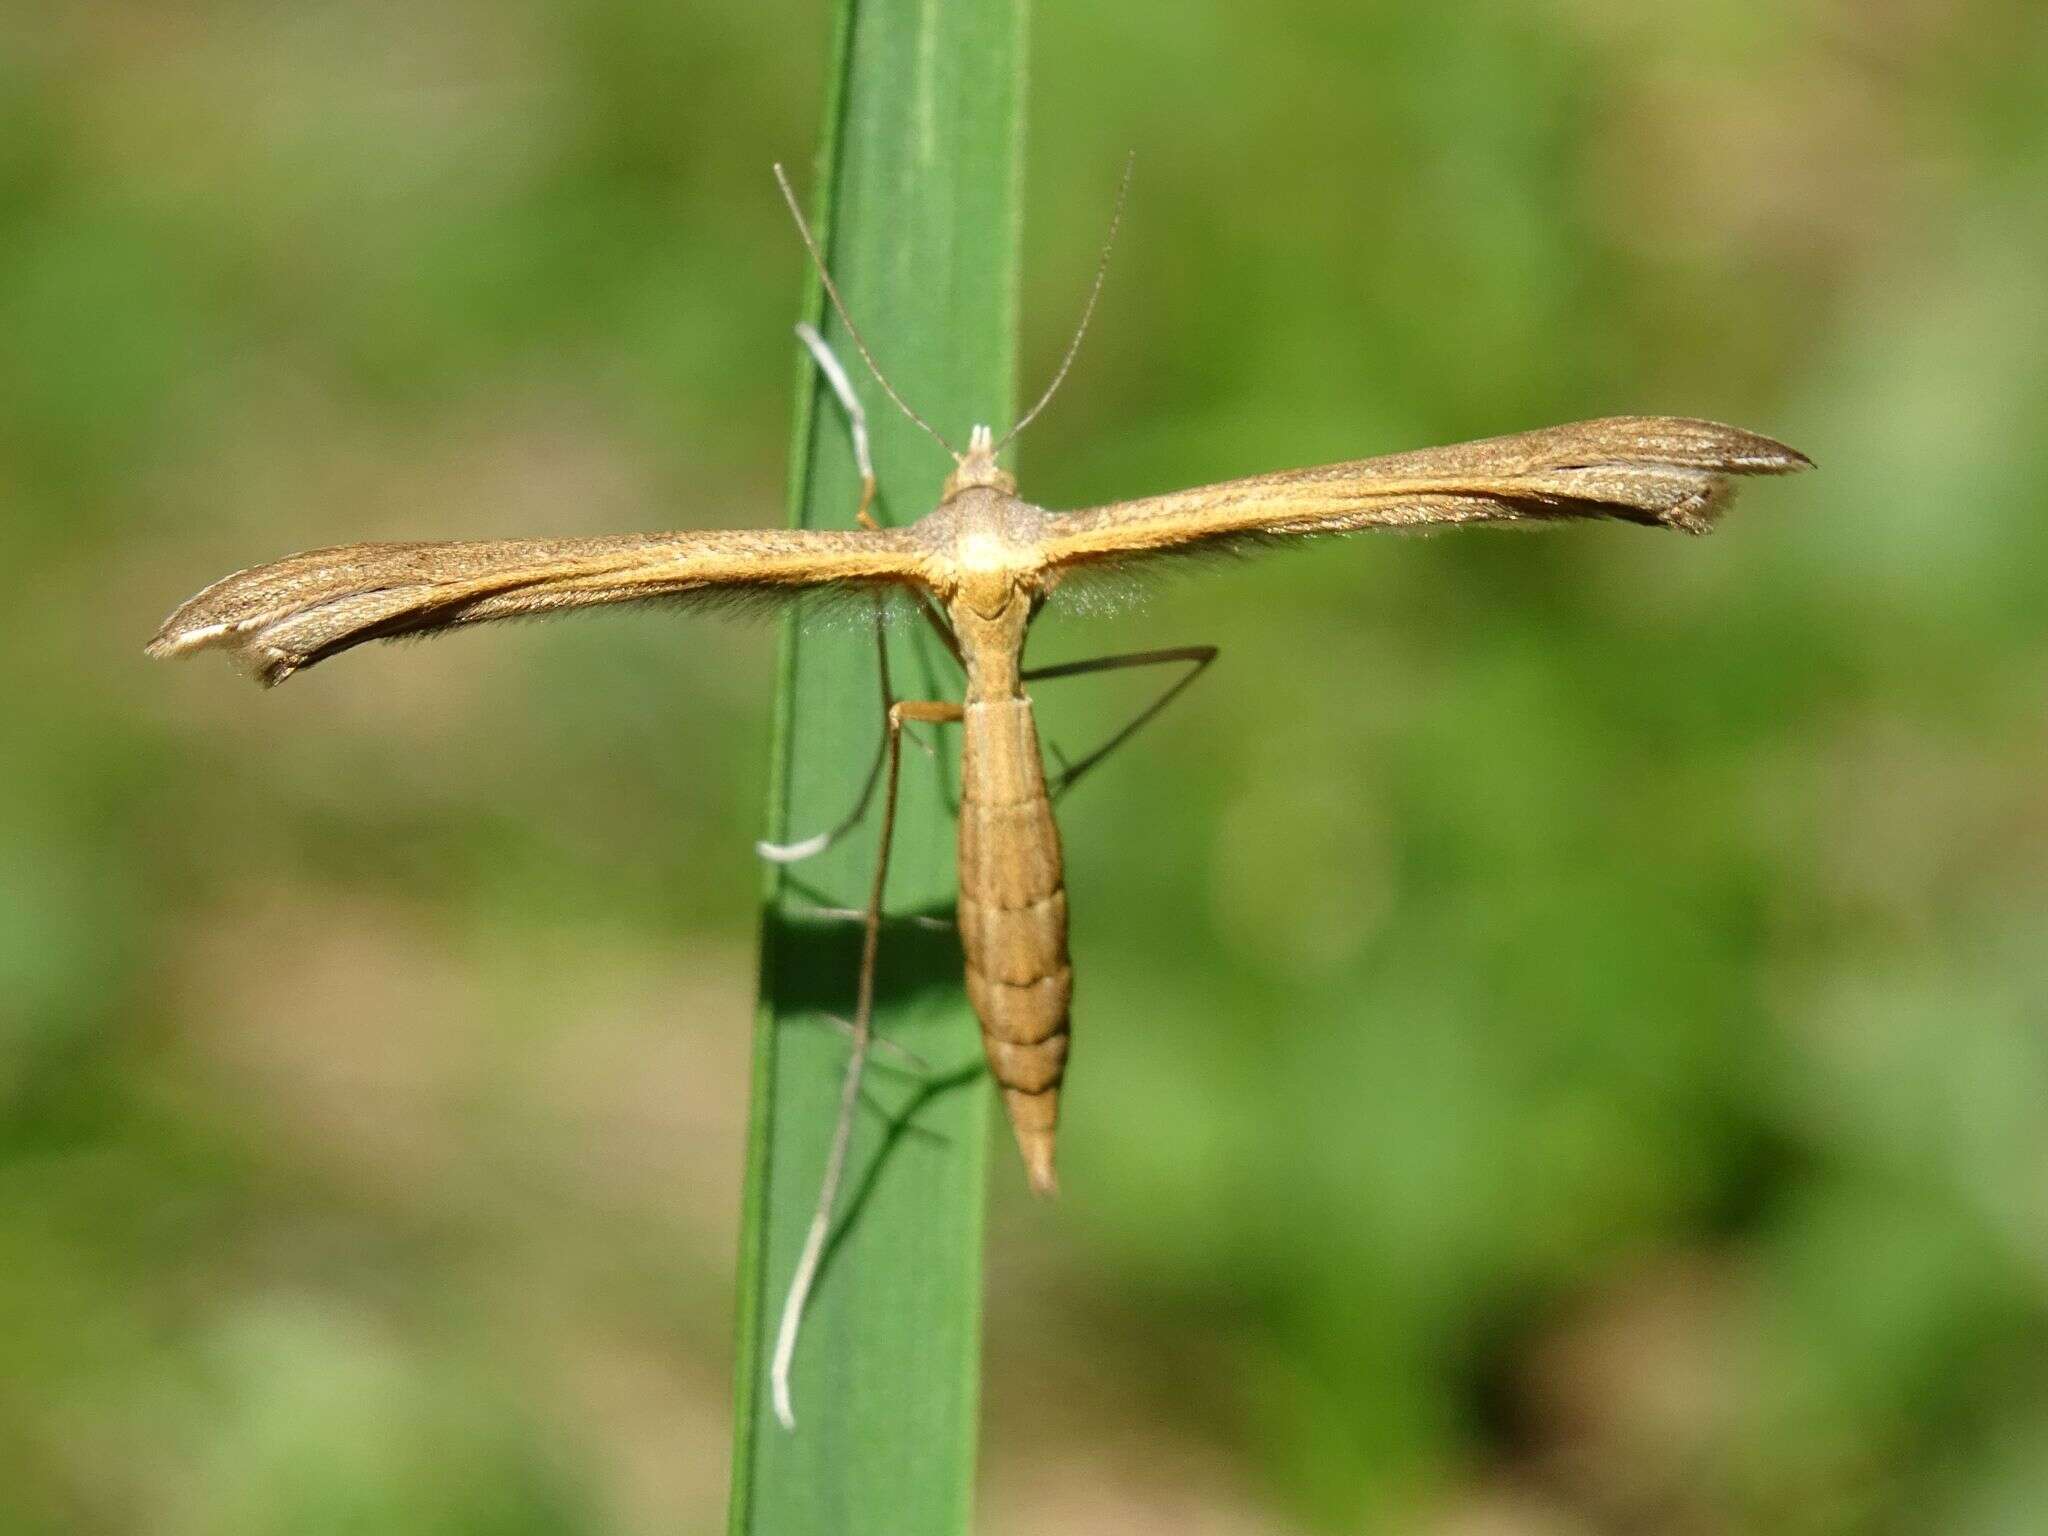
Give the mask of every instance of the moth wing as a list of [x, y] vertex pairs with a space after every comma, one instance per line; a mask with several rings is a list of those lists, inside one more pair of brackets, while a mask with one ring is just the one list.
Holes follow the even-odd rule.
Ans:
[[1238, 546], [1298, 535], [1495, 522], [1613, 519], [1700, 533], [1708, 531], [1732, 495], [1734, 476], [1784, 474], [1811, 467], [1809, 459], [1781, 443], [1737, 428], [1685, 417], [1617, 417], [1364, 460], [1267, 474], [1136, 500], [1050, 515], [1044, 532], [1047, 563], [1056, 570], [1127, 563], [1158, 555]]
[[917, 549], [897, 531], [718, 530], [569, 539], [356, 544], [315, 550], [232, 574], [202, 591], [173, 612], [145, 650], [160, 658], [217, 647], [247, 665], [267, 685], [335, 654], [370, 640], [433, 632], [499, 619], [543, 615], [609, 604], [651, 602], [780, 602], [826, 587], [857, 589], [922, 582], [924, 565]]

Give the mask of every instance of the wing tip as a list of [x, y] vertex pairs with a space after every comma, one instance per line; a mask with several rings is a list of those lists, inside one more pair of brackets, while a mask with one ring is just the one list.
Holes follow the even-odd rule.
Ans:
[[1616, 416], [1540, 430], [1528, 436], [1564, 448], [1565, 456], [1550, 467], [1593, 466], [1597, 455], [1612, 454], [1616, 460], [1631, 460], [1742, 475], [1776, 475], [1802, 472], [1815, 467], [1813, 459], [1787, 444], [1757, 432], [1708, 418], [1681, 416]]
[[1658, 521], [1665, 526], [1696, 537], [1712, 532], [1734, 498], [1737, 488], [1733, 476], [1774, 476], [1798, 473], [1817, 467], [1809, 456], [1781, 442], [1753, 433], [1712, 423], [1701, 424], [1714, 429], [1728, 443], [1704, 488], [1658, 513]]
[[1731, 474], [1770, 475], [1798, 473], [1815, 467], [1811, 458], [1787, 444], [1757, 432], [1715, 421], [1698, 418], [1671, 418], [1672, 424], [1698, 433], [1706, 456], [1714, 461], [1712, 466]]
[[1814, 461], [1804, 453], [1776, 440], [1754, 434], [1744, 434], [1747, 441], [1745, 451], [1731, 458], [1729, 467], [1737, 473], [1772, 475], [1799, 473], [1816, 468]]

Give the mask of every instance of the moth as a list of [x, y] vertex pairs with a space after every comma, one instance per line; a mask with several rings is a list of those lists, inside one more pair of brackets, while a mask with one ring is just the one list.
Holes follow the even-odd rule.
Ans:
[[[776, 1407], [789, 1424], [787, 1377], [796, 1324], [829, 1220], [860, 1068], [869, 1041], [874, 973], [903, 729], [911, 721], [960, 725], [957, 921], [967, 992], [1031, 1188], [1052, 1193], [1060, 1090], [1068, 1060], [1073, 982], [1061, 845], [1028, 685], [1035, 678], [1095, 668], [1181, 662], [1199, 672], [1215, 652], [1195, 646], [1030, 672], [1022, 664], [1026, 634], [1061, 583], [1180, 556], [1248, 549], [1373, 530], [1602, 520], [1704, 535], [1727, 508], [1738, 476], [1782, 475], [1811, 467], [1806, 456], [1768, 437], [1703, 419], [1616, 416], [1419, 451], [1272, 473], [1077, 510], [1051, 511], [1024, 499], [998, 452], [1049, 400], [1072, 360], [1102, 285], [1100, 267], [1086, 313], [1052, 385], [1003, 441], [977, 425], [928, 514], [905, 527], [879, 527], [867, 513], [874, 487], [859, 404], [835, 358], [807, 336], [850, 416], [866, 488], [855, 527], [841, 530], [737, 529], [558, 539], [353, 544], [310, 551], [228, 575], [175, 609], [146, 649], [154, 657], [225, 650], [269, 686], [366, 642], [614, 604], [796, 599], [819, 590], [910, 593], [961, 666], [960, 697], [888, 704], [882, 839], [870, 892], [842, 1117], [809, 1246], [786, 1308], [776, 1364]], [[930, 433], [874, 364], [790, 195], [791, 208], [848, 333], [886, 394]], [[1109, 744], [1129, 734], [1194, 675], [1192, 671]], [[790, 859], [823, 845], [815, 839], [768, 853]]]

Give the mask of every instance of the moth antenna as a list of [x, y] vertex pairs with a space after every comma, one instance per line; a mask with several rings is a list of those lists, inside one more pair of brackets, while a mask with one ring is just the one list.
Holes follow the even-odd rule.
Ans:
[[889, 398], [903, 414], [936, 441], [958, 464], [962, 459], [961, 453], [906, 402], [882, 373], [846, 306], [827, 267], [823, 254], [805, 219], [782, 164], [773, 165], [774, 175], [800, 235], [831, 303], [868, 370]]
[[998, 452], [1024, 430], [1049, 403], [1067, 375], [1076, 358], [1100, 296], [1123, 213], [1135, 163], [1135, 151], [1127, 156], [1106, 238], [1101, 251], [1091, 290], [1079, 323], [1062, 360], [1051, 381], [1039, 399], [993, 448]]

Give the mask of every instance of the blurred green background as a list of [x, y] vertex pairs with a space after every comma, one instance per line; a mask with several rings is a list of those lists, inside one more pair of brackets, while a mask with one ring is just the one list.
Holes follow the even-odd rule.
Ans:
[[[1140, 169], [1097, 329], [1063, 396], [1022, 445], [1025, 493], [1054, 507], [1622, 410], [1708, 414], [1785, 437], [1821, 472], [1751, 490], [1705, 544], [1611, 528], [1332, 544], [1170, 583], [1133, 611], [1046, 626], [1038, 659], [1208, 639], [1225, 649], [1209, 678], [1065, 806], [1081, 988], [1057, 1207], [1032, 1208], [1005, 1146], [995, 1160], [982, 1529], [1195, 1533], [2029, 1533], [2048, 1528], [2048, 430], [2048, 17], [2030, 1], [1202, 5], [1129, 0], [1037, 14], [1027, 210], [1026, 390], [1066, 341], [1127, 148]], [[265, 696], [217, 665], [149, 666], [139, 647], [172, 604], [225, 570], [318, 543], [779, 521], [802, 256], [767, 174], [812, 152], [830, 20], [822, 4], [529, 0], [80, 3], [0, 12], [0, 505], [10, 586], [0, 758], [0, 1533], [656, 1533], [721, 1527], [735, 1240], [772, 630], [714, 618], [622, 614], [366, 651]], [[1074, 745], [1143, 695], [1128, 678], [1047, 691], [1049, 733]], [[979, 408], [920, 401], [956, 434]]]

